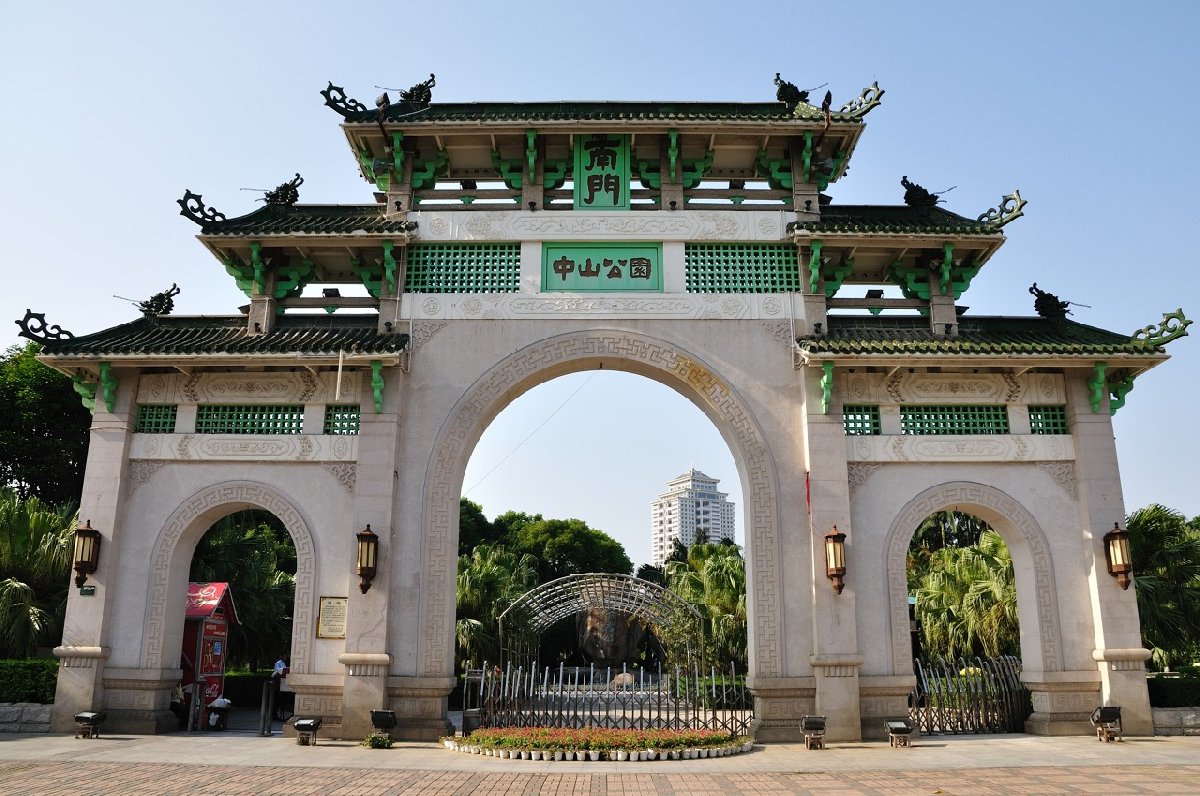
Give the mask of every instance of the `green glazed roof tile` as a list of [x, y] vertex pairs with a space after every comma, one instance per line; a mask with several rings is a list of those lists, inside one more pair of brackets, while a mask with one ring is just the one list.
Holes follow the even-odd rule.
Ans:
[[50, 356], [183, 355], [224, 354], [337, 354], [341, 351], [369, 354], [395, 354], [407, 346], [408, 334], [378, 334], [377, 316], [301, 315], [279, 317], [270, 334], [252, 336], [247, 333], [247, 317], [240, 316], [160, 316], [156, 318], [144, 318], [85, 336], [45, 342], [44, 353]]
[[831, 204], [820, 207], [821, 219], [812, 221], [800, 220], [795, 227], [813, 232], [846, 233], [942, 234], [1000, 234], [1000, 228], [961, 216], [938, 207], [916, 207], [904, 205], [838, 205]]
[[[793, 115], [782, 102], [741, 103], [737, 102], [609, 102], [563, 101], [558, 102], [502, 103], [437, 103], [415, 112], [410, 105], [399, 103], [390, 106], [385, 121], [402, 122], [406, 125], [430, 123], [515, 122], [523, 123], [585, 121], [698, 121], [824, 121], [824, 115], [820, 108], [801, 102]], [[348, 123], [376, 123], [376, 110], [352, 112], [345, 117]], [[834, 121], [861, 123], [861, 119], [834, 111], [832, 117]]]
[[993, 355], [1032, 356], [1078, 356], [1092, 358], [1110, 355], [1156, 356], [1163, 353], [1163, 349], [1133, 339], [1128, 336], [1070, 321], [1063, 323], [1041, 318], [978, 317], [959, 319], [959, 334], [955, 338], [932, 333], [927, 317], [905, 318], [828, 316], [828, 334], [800, 337], [797, 341], [802, 351], [811, 355], [898, 355], [931, 354], [981, 356]]
[[291, 235], [302, 234], [325, 235], [374, 234], [404, 234], [406, 220], [399, 216], [391, 220], [385, 219], [382, 204], [366, 205], [297, 205], [290, 207], [266, 206], [243, 216], [221, 221], [211, 221], [202, 225], [202, 234], [238, 236], [251, 235]]

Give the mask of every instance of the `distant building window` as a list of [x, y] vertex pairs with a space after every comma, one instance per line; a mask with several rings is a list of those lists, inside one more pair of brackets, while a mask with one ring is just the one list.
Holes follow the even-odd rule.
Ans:
[[875, 405], [844, 405], [843, 410], [843, 418], [845, 433], [849, 435], [881, 435], [881, 425], [879, 407]]
[[303, 429], [304, 407], [300, 405], [201, 405], [197, 407], [196, 433], [207, 434], [301, 434]]
[[1070, 432], [1065, 405], [1030, 405], [1029, 410], [1031, 433], [1036, 434], [1069, 434]]
[[177, 405], [155, 404], [142, 404], [137, 406], [137, 415], [134, 429], [134, 433], [173, 433], [175, 429], [177, 410]]

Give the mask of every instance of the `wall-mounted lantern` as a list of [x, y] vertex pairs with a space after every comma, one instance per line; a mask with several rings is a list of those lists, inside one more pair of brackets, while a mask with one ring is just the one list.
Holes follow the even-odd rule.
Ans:
[[97, 571], [102, 536], [100, 532], [92, 528], [89, 519], [85, 526], [76, 528], [74, 538], [74, 553], [73, 568], [76, 573], [75, 583], [76, 587], [83, 587], [88, 575], [93, 574]]
[[365, 594], [369, 589], [377, 571], [377, 556], [379, 540], [378, 535], [373, 532], [369, 524], [364, 529], [356, 534], [357, 542], [357, 567], [356, 572], [360, 579], [360, 591]]
[[1118, 523], [1114, 523], [1114, 528], [1103, 537], [1108, 573], [1115, 577], [1123, 590], [1127, 589], [1131, 582], [1132, 570], [1132, 565], [1129, 542], [1130, 535], [1128, 531], [1120, 527]]
[[831, 531], [824, 536], [827, 577], [833, 582], [833, 586], [837, 594], [842, 593], [844, 586], [844, 577], [846, 573], [845, 540], [847, 535], [839, 531], [835, 525]]

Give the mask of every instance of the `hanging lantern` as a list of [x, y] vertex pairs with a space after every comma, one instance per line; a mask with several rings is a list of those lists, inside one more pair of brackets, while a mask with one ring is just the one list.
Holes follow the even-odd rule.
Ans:
[[76, 573], [75, 583], [76, 587], [82, 587], [87, 580], [87, 576], [96, 572], [98, 567], [99, 553], [102, 537], [101, 533], [91, 527], [90, 520], [88, 520], [85, 527], [78, 527], [75, 532], [74, 541], [74, 555], [73, 568]]
[[369, 524], [364, 529], [356, 534], [357, 544], [357, 564], [356, 573], [360, 578], [360, 591], [365, 594], [369, 589], [377, 571], [377, 558], [379, 539], [378, 535], [373, 532]]
[[1103, 537], [1108, 573], [1116, 578], [1122, 589], [1126, 590], [1131, 583], [1133, 570], [1129, 543], [1130, 533], [1126, 530], [1121, 528], [1118, 523], [1114, 523], [1114, 528]]
[[827, 577], [833, 582], [833, 586], [837, 594], [842, 593], [844, 586], [844, 577], [846, 573], [845, 543], [846, 535], [838, 530], [836, 524], [831, 531], [824, 536]]

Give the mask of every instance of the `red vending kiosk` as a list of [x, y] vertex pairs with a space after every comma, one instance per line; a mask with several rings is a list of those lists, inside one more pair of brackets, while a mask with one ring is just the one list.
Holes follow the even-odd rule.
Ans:
[[[185, 693], [193, 695], [188, 704], [189, 716], [196, 716], [196, 698], [200, 705], [196, 728], [206, 729], [210, 727], [207, 705], [224, 693], [225, 664], [230, 624], [240, 624], [228, 583], [192, 583], [188, 588], [185, 628], [181, 656], [183, 672], [182, 686]], [[217, 725], [223, 728], [223, 714]]]

